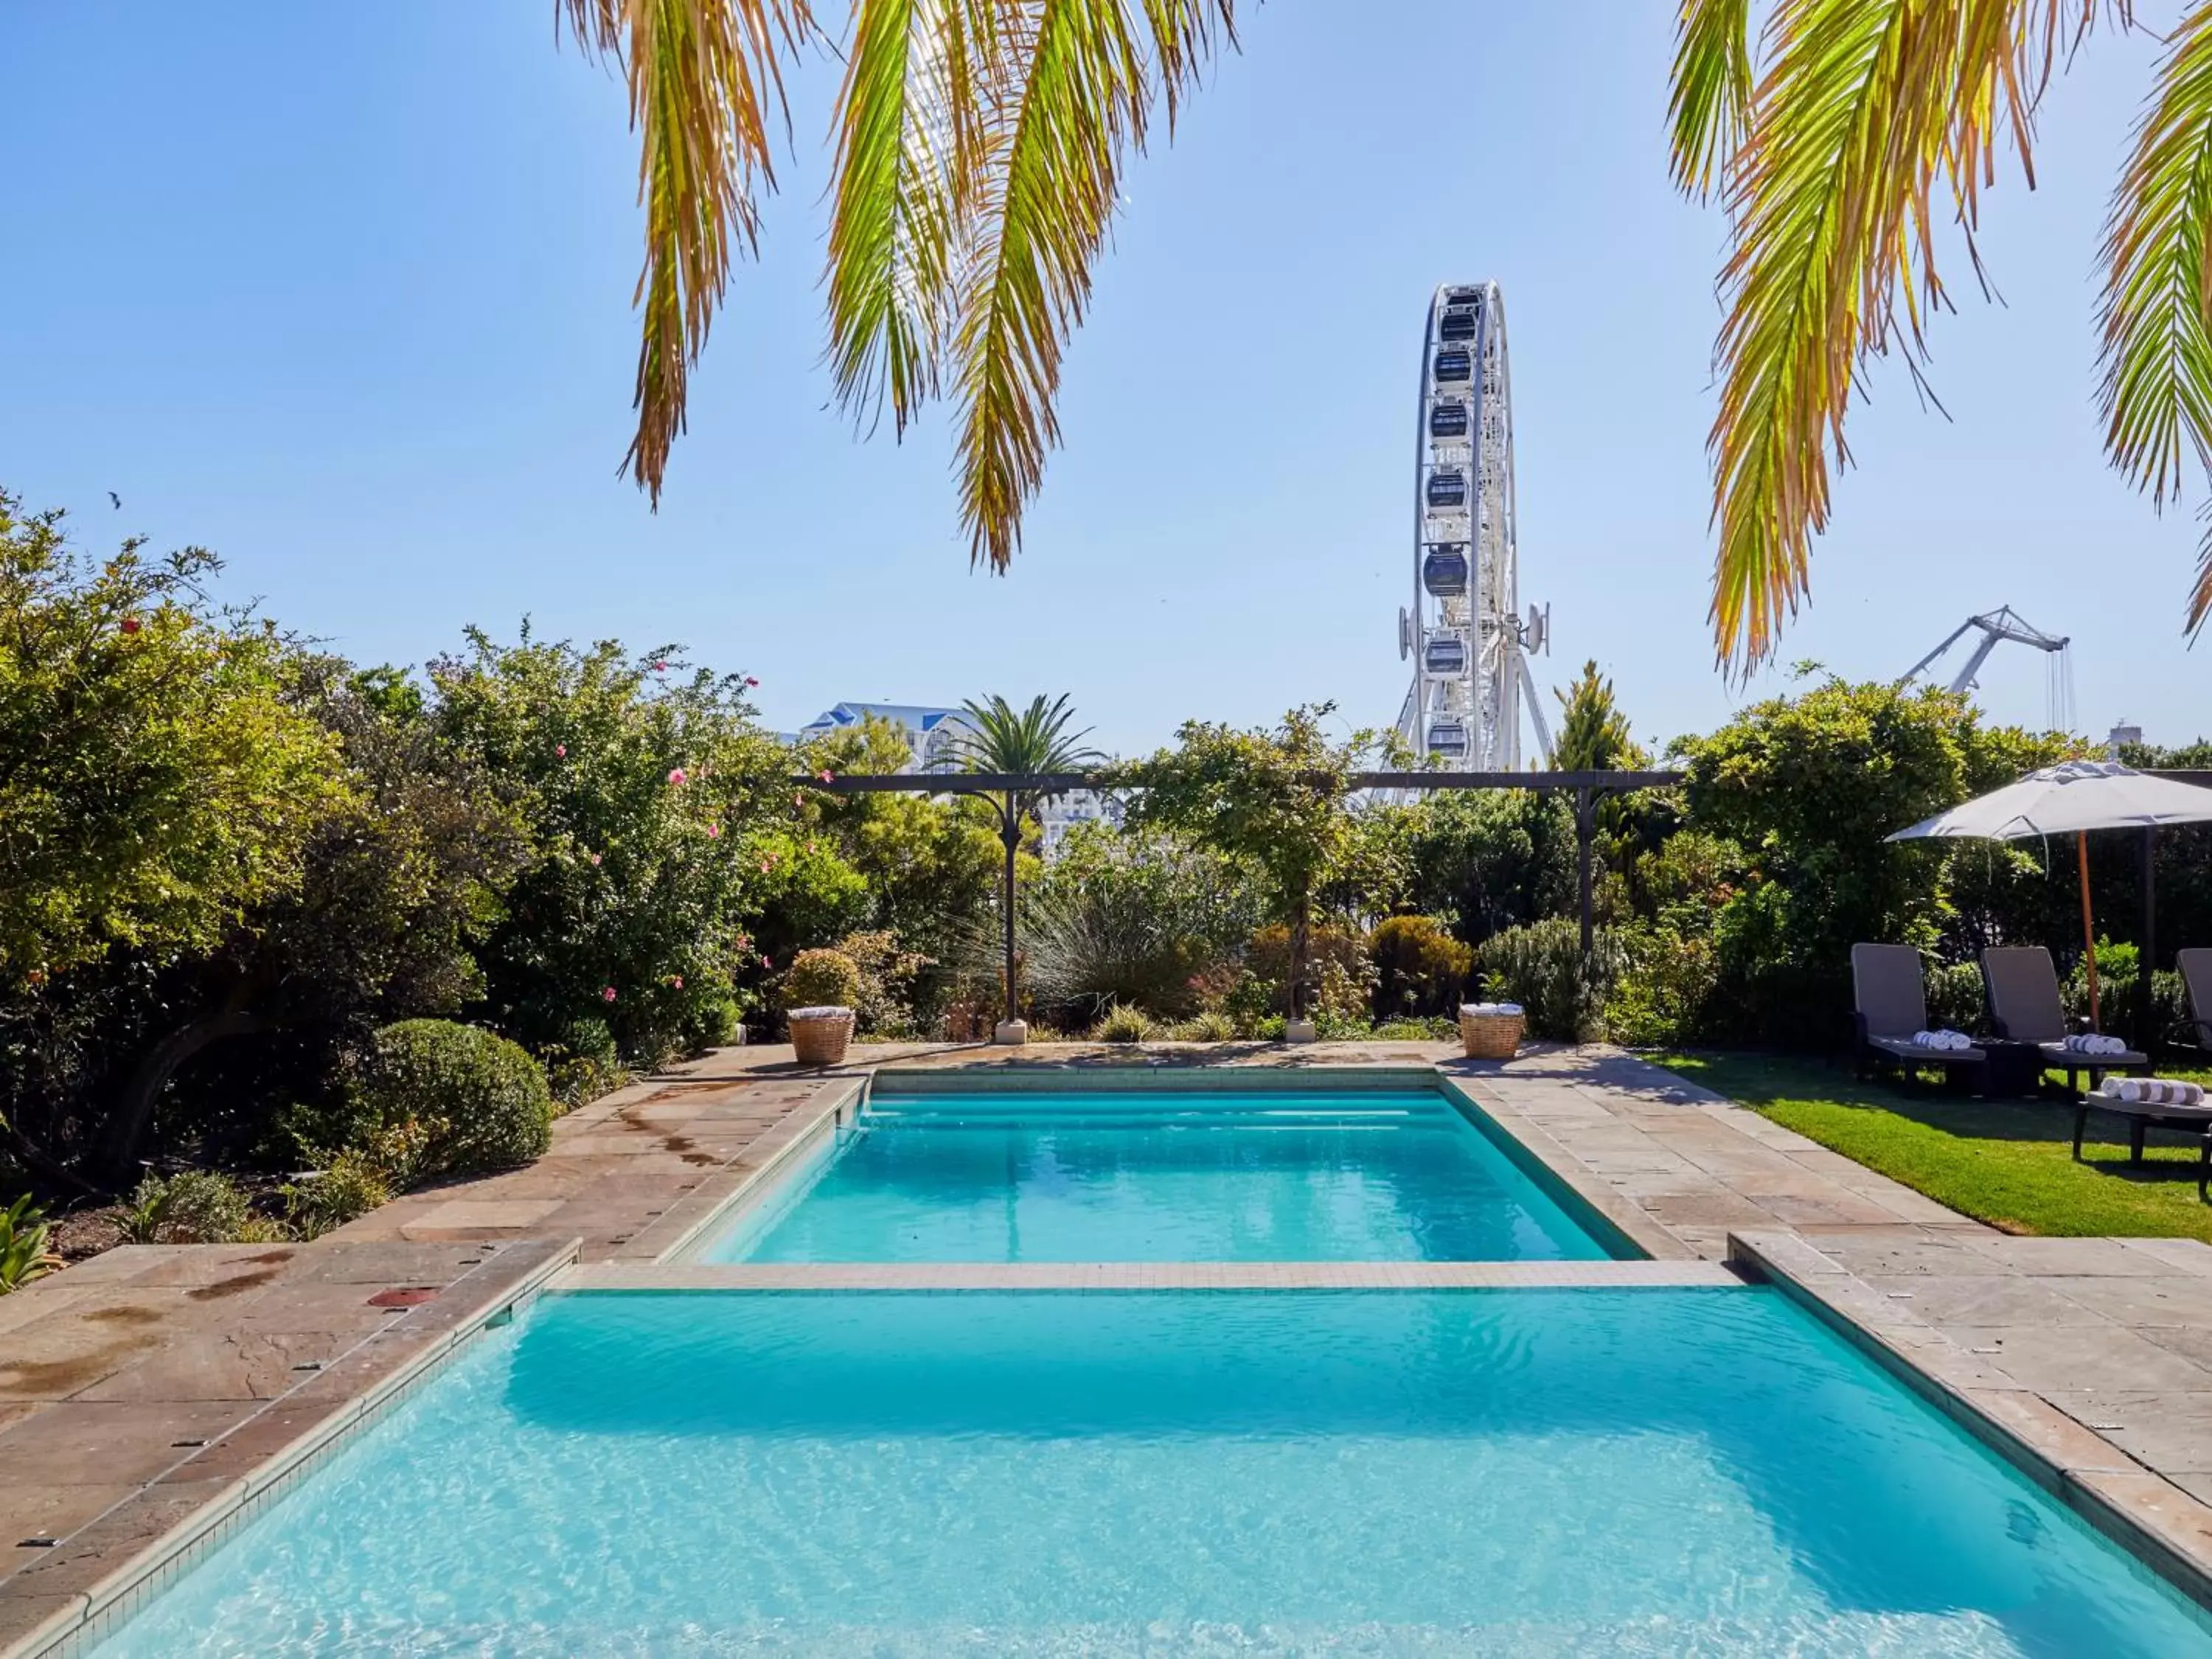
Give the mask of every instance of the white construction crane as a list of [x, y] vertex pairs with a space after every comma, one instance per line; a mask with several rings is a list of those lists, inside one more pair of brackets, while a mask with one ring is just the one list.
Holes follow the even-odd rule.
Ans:
[[2046, 703], [2050, 730], [2070, 731], [2074, 718], [2069, 638], [2048, 635], [2024, 620], [2007, 605], [1992, 612], [1970, 617], [1895, 682], [1899, 687], [1917, 678], [1968, 632], [1979, 629], [1983, 636], [1947, 689], [1954, 695], [1962, 695], [1978, 686], [1978, 675], [1997, 645], [2007, 641], [2029, 646], [2046, 653], [2050, 659], [2046, 678]]

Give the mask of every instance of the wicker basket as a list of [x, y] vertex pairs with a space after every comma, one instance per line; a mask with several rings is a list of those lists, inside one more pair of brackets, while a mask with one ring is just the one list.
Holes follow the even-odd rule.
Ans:
[[1462, 1006], [1459, 1012], [1459, 1025], [1466, 1056], [1472, 1059], [1509, 1060], [1515, 1056], [1524, 1029], [1525, 1015], [1480, 1011], [1470, 1006]]
[[843, 1063], [855, 1021], [853, 1010], [842, 1008], [793, 1010], [787, 1021], [799, 1064], [823, 1067]]

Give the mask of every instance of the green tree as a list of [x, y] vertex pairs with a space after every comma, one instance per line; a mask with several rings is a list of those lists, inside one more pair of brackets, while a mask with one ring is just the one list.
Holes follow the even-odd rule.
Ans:
[[613, 641], [586, 648], [533, 640], [526, 628], [518, 643], [502, 646], [477, 629], [467, 631], [468, 650], [430, 665], [433, 726], [455, 754], [508, 791], [532, 836], [532, 860], [506, 891], [505, 914], [477, 953], [487, 980], [485, 1005], [497, 1025], [530, 1046], [564, 1043], [580, 1022], [604, 1020], [628, 1054], [650, 1062], [680, 1045], [725, 1039], [737, 1015], [739, 980], [753, 961], [744, 919], [759, 885], [793, 857], [788, 750], [754, 723], [742, 677], [685, 668], [673, 647], [631, 658]]
[[[1048, 702], [1041, 693], [1018, 711], [1002, 696], [994, 695], [985, 701], [969, 700], [963, 704], [963, 732], [957, 750], [958, 769], [964, 773], [1032, 776], [1091, 771], [1103, 763], [1104, 757], [1084, 743], [1089, 730], [1069, 731], [1075, 715], [1066, 693]], [[1000, 902], [1003, 929], [1003, 970], [1006, 1018], [1012, 1018], [1018, 1005], [1016, 942], [1018, 859], [1024, 820], [1031, 820], [1050, 792], [1017, 789], [995, 795], [1003, 855], [1003, 877]]]
[[1590, 659], [1567, 692], [1553, 692], [1562, 708], [1561, 729], [1553, 750], [1553, 766], [1559, 770], [1632, 770], [1642, 769], [1649, 761], [1645, 751], [1634, 742], [1626, 714], [1619, 708], [1611, 680], [1600, 675], [1595, 659]]
[[[1809, 540], [1826, 525], [1831, 465], [1846, 459], [1844, 425], [1856, 377], [1871, 357], [1896, 354], [1923, 385], [1925, 322], [1948, 297], [1936, 271], [1936, 222], [1953, 216], [1978, 276], [1982, 270], [1974, 242], [1982, 191], [1997, 178], [1997, 150], [2012, 149], [2032, 182], [2032, 143], [2041, 94], [2107, 9], [2086, 0], [1784, 0], [1755, 9], [1747, 0], [1682, 0], [1672, 102], [1674, 173], [1686, 191], [1723, 201], [1730, 243], [1720, 284], [1725, 312], [1717, 344], [1721, 399], [1711, 435], [1718, 536], [1711, 611], [1719, 653], [1747, 666], [1770, 656], [1784, 619], [1808, 591]], [[2161, 507], [2180, 489], [2185, 453], [2212, 459], [2212, 196], [2203, 185], [2212, 143], [2212, 6], [2191, 5], [2168, 42], [2112, 202], [2103, 249], [2101, 411], [2108, 459]], [[2212, 539], [2207, 539], [2185, 613], [2192, 634], [2212, 612]], [[2123, 26], [2132, 21], [2130, 0], [2108, 8]], [[1929, 213], [1931, 198], [1956, 204], [1956, 216]]]
[[136, 538], [101, 562], [70, 548], [58, 512], [25, 516], [17, 498], [0, 491], [0, 988], [31, 992], [120, 949], [160, 963], [216, 945], [244, 908], [299, 890], [314, 826], [349, 797], [337, 742], [288, 695], [295, 656], [270, 626], [213, 608], [201, 586], [220, 562], [199, 549], [149, 561]]
[[1334, 705], [1324, 703], [1293, 708], [1274, 729], [1240, 731], [1211, 722], [1188, 721], [1179, 731], [1177, 745], [1115, 769], [1114, 784], [1133, 791], [1126, 820], [1133, 829], [1159, 828], [1237, 860], [1260, 873], [1268, 915], [1290, 929], [1289, 987], [1293, 1015], [1303, 1013], [1308, 986], [1310, 936], [1317, 900], [1358, 842], [1349, 776], [1380, 744], [1375, 733], [1361, 731], [1342, 744], [1330, 742], [1322, 726]]

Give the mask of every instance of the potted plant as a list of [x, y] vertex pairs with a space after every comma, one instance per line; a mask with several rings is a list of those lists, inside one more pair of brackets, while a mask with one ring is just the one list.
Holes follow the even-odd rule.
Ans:
[[861, 981], [859, 968], [850, 957], [832, 949], [814, 949], [799, 952], [786, 976], [783, 989], [788, 1026], [798, 1060], [804, 1065], [823, 1066], [842, 1063], [853, 1032]]

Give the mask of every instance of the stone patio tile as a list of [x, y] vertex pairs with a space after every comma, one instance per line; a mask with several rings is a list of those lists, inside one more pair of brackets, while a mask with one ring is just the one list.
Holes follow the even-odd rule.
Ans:
[[[2108, 1322], [2103, 1315], [2045, 1284], [2014, 1276], [1952, 1277], [1938, 1274], [1914, 1279], [1910, 1290], [1895, 1292], [1917, 1316], [1943, 1329], [1951, 1330], [2026, 1325], [2102, 1327]], [[1981, 1340], [1977, 1334], [1968, 1346]]]
[[2189, 1392], [2212, 1389], [2212, 1371], [2174, 1355], [2127, 1329], [2111, 1326], [2054, 1328], [2033, 1324], [1983, 1328], [1981, 1335], [1998, 1351], [1992, 1358], [2027, 1387], [2046, 1393], [2105, 1388]]
[[465, 1270], [465, 1264], [480, 1258], [468, 1248], [440, 1243], [416, 1243], [401, 1240], [356, 1242], [343, 1231], [325, 1237], [325, 1248], [310, 1254], [299, 1263], [289, 1278], [295, 1283], [357, 1284], [371, 1287], [447, 1282]]
[[2151, 1256], [2201, 1277], [2212, 1278], [2212, 1244], [2201, 1240], [2173, 1238], [2132, 1238], [2123, 1241], [2126, 1249]]
[[0, 1468], [7, 1471], [9, 1486], [144, 1484], [186, 1455], [173, 1441], [215, 1436], [238, 1419], [238, 1406], [229, 1401], [70, 1402], [56, 1404], [0, 1433]]
[[2056, 1469], [2137, 1473], [2142, 1467], [2121, 1449], [2033, 1391], [2015, 1389], [1975, 1389], [1967, 1396], [1970, 1404], [2018, 1437], [2043, 1461]]
[[33, 1563], [38, 1552], [21, 1547], [21, 1540], [35, 1536], [64, 1537], [139, 1490], [137, 1485], [57, 1482], [32, 1483], [11, 1479], [0, 1484], [0, 1582]]
[[434, 1205], [411, 1219], [409, 1226], [450, 1231], [515, 1230], [532, 1227], [560, 1206], [557, 1200], [511, 1200], [453, 1199]]
[[349, 1406], [333, 1410], [326, 1401], [303, 1405], [282, 1402], [264, 1407], [204, 1448], [190, 1453], [187, 1461], [163, 1476], [159, 1485], [237, 1480], [256, 1486], [275, 1461], [307, 1443], [319, 1443], [354, 1414]]
[[322, 1331], [270, 1332], [245, 1330], [225, 1333], [192, 1333], [176, 1339], [159, 1350], [72, 1397], [82, 1401], [269, 1400], [279, 1395], [304, 1380], [296, 1367], [310, 1363], [326, 1364], [359, 1339], [354, 1334]]
[[90, 1285], [65, 1285], [61, 1275], [53, 1275], [0, 1298], [0, 1338], [5, 1338], [10, 1332], [59, 1312], [64, 1308], [82, 1302], [93, 1292]]
[[81, 1594], [64, 1595], [0, 1595], [0, 1651], [35, 1651], [66, 1632], [82, 1619], [88, 1606], [88, 1598]]
[[2125, 1326], [2193, 1329], [2212, 1336], [2212, 1286], [2180, 1273], [2172, 1273], [2162, 1278], [2118, 1277], [2057, 1281], [2063, 1294]]
[[1985, 1237], [1966, 1240], [1966, 1248], [2014, 1269], [2049, 1276], [2122, 1277], [2170, 1275], [2171, 1267], [2154, 1255], [2132, 1249], [2116, 1239], [2103, 1238], [2013, 1237], [1991, 1233]]
[[133, 1287], [164, 1286], [200, 1288], [238, 1281], [272, 1282], [298, 1255], [298, 1246], [281, 1244], [176, 1246], [175, 1252], [151, 1261], [129, 1278]]
[[185, 1309], [173, 1294], [102, 1285], [41, 1320], [11, 1332], [0, 1352], [0, 1401], [60, 1401], [104, 1379], [153, 1352], [187, 1321]]
[[91, 1592], [96, 1602], [120, 1588], [109, 1583], [128, 1563], [173, 1529], [204, 1528], [216, 1513], [235, 1504], [244, 1493], [240, 1482], [216, 1480], [164, 1486], [110, 1511], [70, 1536], [58, 1548], [37, 1553], [39, 1559], [8, 1582], [9, 1595], [49, 1596]]
[[74, 1264], [50, 1279], [39, 1281], [33, 1289], [65, 1283], [78, 1286], [103, 1283], [112, 1284], [131, 1279], [160, 1262], [206, 1249], [238, 1248], [170, 1245], [119, 1245], [83, 1261]]
[[2201, 1573], [2212, 1565], [2212, 1510], [2189, 1492], [2151, 1473], [2088, 1472], [2078, 1476], [2077, 1485], [2118, 1509], [2124, 1518], [2187, 1560], [2196, 1563]]

